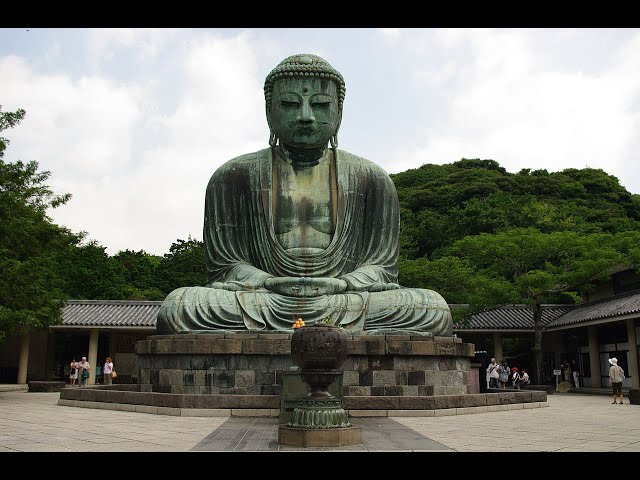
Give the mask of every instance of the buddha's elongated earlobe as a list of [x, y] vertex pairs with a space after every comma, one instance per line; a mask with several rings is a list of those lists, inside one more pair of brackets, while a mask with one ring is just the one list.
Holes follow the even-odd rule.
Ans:
[[338, 132], [341, 124], [342, 116], [342, 107], [341, 109], [340, 107], [338, 120], [335, 132], [330, 139], [330, 143], [332, 148], [336, 150], [338, 146]]
[[278, 140], [276, 135], [271, 130], [269, 138], [269, 145], [272, 147], [276, 146]]

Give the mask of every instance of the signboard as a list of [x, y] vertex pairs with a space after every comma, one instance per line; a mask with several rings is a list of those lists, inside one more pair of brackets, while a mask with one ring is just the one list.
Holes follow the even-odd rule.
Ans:
[[553, 370], [553, 375], [561, 375], [561, 370]]

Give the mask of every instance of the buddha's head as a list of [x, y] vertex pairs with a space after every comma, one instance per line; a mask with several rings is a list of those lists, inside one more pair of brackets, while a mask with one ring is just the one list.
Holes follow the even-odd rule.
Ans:
[[333, 147], [337, 147], [337, 134], [342, 116], [342, 108], [346, 89], [342, 75], [323, 59], [317, 56], [308, 54], [298, 54], [285, 59], [267, 76], [264, 87], [267, 119], [271, 133], [270, 144], [275, 145], [278, 138], [283, 145], [298, 148], [312, 148], [325, 147], [330, 140]]

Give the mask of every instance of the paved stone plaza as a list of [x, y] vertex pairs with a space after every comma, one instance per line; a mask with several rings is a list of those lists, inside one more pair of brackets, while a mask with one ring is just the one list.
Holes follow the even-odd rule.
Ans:
[[[392, 451], [486, 451], [505, 448], [510, 451], [615, 451], [640, 452], [640, 405], [612, 405], [610, 397], [597, 395], [553, 394], [548, 397], [549, 407], [437, 417], [360, 418], [353, 421], [363, 428], [363, 446], [342, 447], [341, 450]], [[277, 446], [277, 418], [185, 417], [58, 406], [59, 393], [36, 393], [0, 391], [0, 451], [77, 451], [79, 441], [85, 451], [102, 451], [105, 444], [118, 451], [268, 451], [297, 449]], [[316, 449], [330, 451], [336, 448]]]

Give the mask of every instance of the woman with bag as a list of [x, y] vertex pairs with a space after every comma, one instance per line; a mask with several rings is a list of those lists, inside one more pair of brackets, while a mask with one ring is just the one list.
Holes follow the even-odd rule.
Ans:
[[511, 371], [506, 361], [507, 360], [502, 360], [501, 364], [499, 368], [499, 381], [501, 385], [501, 388], [506, 389], [507, 384], [509, 380], [509, 378]]
[[82, 361], [78, 363], [78, 371], [79, 377], [78, 375], [79, 386], [82, 387], [87, 385], [87, 381], [90, 375], [90, 364], [87, 360], [86, 357], [82, 357]]
[[104, 385], [112, 385], [112, 378], [116, 378], [116, 375], [111, 357], [107, 357], [103, 369], [103, 376], [104, 382], [103, 380]]

